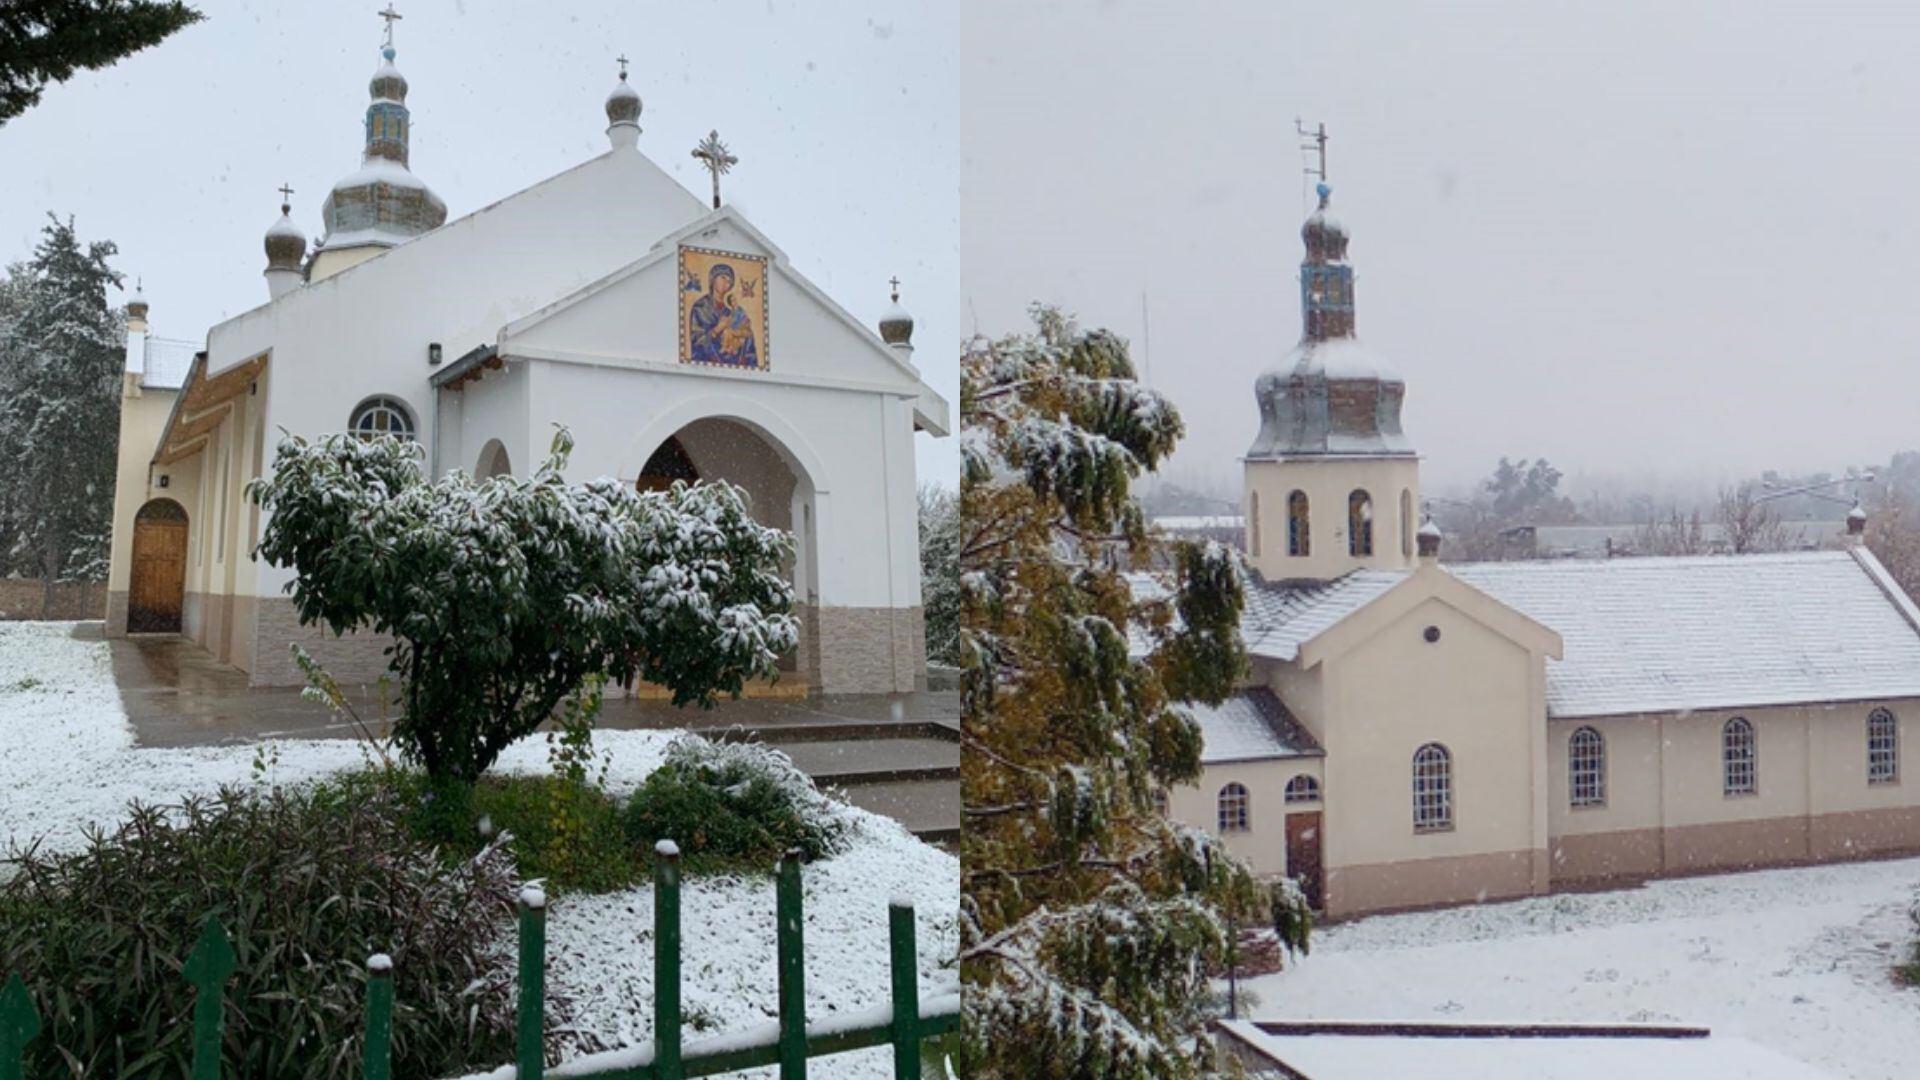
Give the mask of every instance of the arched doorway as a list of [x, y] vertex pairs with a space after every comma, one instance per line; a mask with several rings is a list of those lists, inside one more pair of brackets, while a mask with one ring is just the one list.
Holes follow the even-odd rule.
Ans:
[[818, 670], [816, 641], [812, 629], [818, 596], [814, 535], [814, 483], [805, 470], [781, 442], [755, 424], [738, 418], [714, 416], [689, 422], [650, 451], [635, 483], [640, 491], [665, 491], [676, 481], [724, 480], [745, 490], [756, 522], [792, 533], [794, 537], [794, 557], [787, 570], [794, 587], [795, 610], [802, 623], [800, 646], [781, 661], [781, 670], [809, 677]]
[[181, 631], [187, 547], [188, 518], [184, 509], [173, 500], [161, 498], [148, 501], [136, 514], [132, 546], [133, 553], [128, 602], [128, 631], [134, 633], [177, 633]]
[[482, 450], [474, 474], [475, 478], [481, 480], [504, 476], [510, 476], [512, 472], [510, 458], [504, 445], [499, 439], [491, 439]]

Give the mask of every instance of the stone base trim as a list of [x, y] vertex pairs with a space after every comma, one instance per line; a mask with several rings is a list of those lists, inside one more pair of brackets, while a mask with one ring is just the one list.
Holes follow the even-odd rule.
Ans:
[[393, 642], [389, 635], [360, 632], [337, 635], [323, 624], [301, 625], [292, 601], [283, 597], [259, 598], [258, 613], [253, 630], [251, 686], [305, 686], [306, 678], [292, 658], [290, 645], [297, 642], [343, 687], [373, 685], [388, 672], [385, 651]]
[[813, 610], [816, 640], [806, 644], [818, 651], [817, 686], [823, 694], [908, 692], [921, 688], [925, 678], [925, 639], [924, 612], [920, 607], [898, 608], [822, 607]]
[[129, 603], [129, 593], [125, 591], [109, 591], [106, 598], [105, 633], [107, 637], [125, 637], [128, 633]]
[[1553, 878], [1556, 885], [1606, 882], [1828, 862], [1920, 853], [1920, 806], [1825, 813], [1808, 817], [1780, 817], [1743, 821], [1562, 836], [1553, 840]]
[[1326, 916], [1337, 919], [1363, 915], [1522, 897], [1545, 892], [1547, 881], [1539, 872], [1548, 857], [1545, 850], [1526, 850], [1334, 867], [1326, 870]]

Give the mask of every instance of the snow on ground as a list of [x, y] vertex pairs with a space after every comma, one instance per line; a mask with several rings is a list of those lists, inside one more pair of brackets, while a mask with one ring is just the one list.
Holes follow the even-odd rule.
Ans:
[[[256, 761], [264, 762], [270, 783], [291, 784], [362, 764], [365, 752], [354, 740], [276, 741], [263, 756], [256, 747], [138, 748], [111, 677], [108, 643], [74, 638], [71, 623], [0, 623], [0, 848], [38, 838], [51, 849], [77, 846], [88, 823], [112, 825], [131, 801], [164, 802], [230, 785], [257, 784]], [[940, 965], [957, 953], [958, 860], [921, 842], [890, 819], [846, 806], [853, 847], [845, 854], [805, 868], [808, 1019], [818, 1022], [888, 1001], [887, 904], [895, 895], [916, 901], [923, 998], [951, 986], [954, 974]], [[689, 1039], [760, 1026], [775, 1016], [774, 892], [772, 879], [723, 878], [688, 881], [682, 891], [684, 1008], [706, 1031], [688, 1030]], [[647, 1040], [651, 1027], [652, 889], [643, 887], [605, 895], [556, 897], [548, 915], [549, 983], [576, 999], [576, 1027], [621, 1045]], [[658, 765], [675, 732], [603, 731], [595, 734], [596, 748], [610, 756], [609, 787], [629, 791]], [[822, 1061], [815, 1069], [852, 1080], [890, 1077], [889, 1050], [879, 1048]], [[529, 774], [547, 769], [546, 742], [538, 736], [511, 746], [496, 768]]]
[[1914, 938], [1908, 910], [1920, 894], [1920, 858], [1665, 880], [1613, 892], [1556, 895], [1424, 913], [1372, 917], [1315, 931], [1312, 953], [1278, 974], [1246, 981], [1258, 1001], [1247, 1012], [1259, 1019], [1378, 1019], [1468, 1022], [1631, 1022], [1706, 1026], [1719, 1035], [1739, 1036], [1852, 1080], [1911, 1078], [1920, 1059], [1920, 990], [1895, 984], [1890, 969]]

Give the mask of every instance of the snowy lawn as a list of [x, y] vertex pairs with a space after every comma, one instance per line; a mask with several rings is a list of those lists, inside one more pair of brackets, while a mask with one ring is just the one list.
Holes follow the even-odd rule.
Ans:
[[[227, 785], [257, 785], [255, 747], [138, 749], [111, 679], [108, 644], [72, 638], [72, 623], [0, 623], [0, 847], [36, 839], [53, 848], [76, 846], [87, 824], [113, 825], [129, 801], [167, 802]], [[893, 895], [911, 897], [917, 906], [922, 999], [958, 984], [949, 964], [957, 948], [958, 863], [954, 857], [920, 842], [891, 820], [847, 806], [851, 849], [805, 869], [808, 1015], [815, 1022], [865, 1011], [888, 1000], [887, 905]], [[690, 879], [682, 888], [684, 1007], [704, 1032], [688, 1031], [688, 1038], [758, 1027], [775, 1017], [774, 888], [771, 877]], [[558, 897], [548, 915], [549, 984], [575, 998], [577, 1027], [605, 1042], [624, 1045], [650, 1038], [652, 890], [642, 887], [602, 895]], [[353, 740], [274, 742], [266, 782], [288, 784], [363, 765], [363, 751]], [[656, 767], [675, 732], [603, 731], [595, 735], [596, 748], [610, 755], [609, 787], [625, 794]], [[883, 1047], [820, 1062], [822, 1075], [880, 1080], [891, 1075], [889, 1051]], [[547, 745], [538, 736], [510, 747], [496, 768], [525, 774], [547, 771]]]
[[1914, 938], [1908, 910], [1920, 892], [1920, 858], [1677, 879], [1614, 892], [1558, 895], [1426, 913], [1374, 917], [1315, 931], [1312, 954], [1281, 973], [1247, 981], [1258, 1000], [1248, 1014], [1261, 1019], [1382, 1019], [1467, 1022], [1642, 1022], [1707, 1026], [1717, 1034], [1740, 1036], [1853, 1080], [1892, 1080], [1920, 1075], [1920, 990], [1897, 985], [1890, 970]]

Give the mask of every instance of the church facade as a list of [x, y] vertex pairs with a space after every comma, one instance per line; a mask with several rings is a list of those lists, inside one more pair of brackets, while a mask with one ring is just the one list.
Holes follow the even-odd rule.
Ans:
[[1491, 900], [1647, 877], [1920, 852], [1920, 782], [1907, 775], [1903, 750], [1920, 738], [1920, 611], [1859, 539], [1865, 519], [1858, 508], [1825, 550], [1790, 554], [1440, 565], [1441, 532], [1419, 518], [1418, 459], [1399, 425], [1405, 382], [1358, 344], [1347, 230], [1331, 215], [1327, 187], [1303, 230], [1303, 340], [1290, 358], [1255, 384], [1262, 425], [1245, 459], [1248, 685], [1219, 707], [1195, 709], [1206, 739], [1203, 777], [1166, 796], [1174, 820], [1213, 832], [1260, 873], [1292, 876], [1329, 917]]
[[253, 559], [262, 521], [242, 489], [270, 471], [278, 433], [393, 432], [419, 441], [430, 474], [525, 475], [545, 459], [557, 423], [575, 435], [569, 477], [613, 476], [647, 490], [680, 480], [723, 479], [746, 488], [758, 520], [794, 533], [793, 579], [804, 632], [778, 692], [887, 692], [913, 689], [924, 674], [914, 457], [915, 432], [947, 435], [948, 405], [912, 365], [911, 319], [894, 303], [876, 333], [794, 270], [786, 254], [734, 207], [705, 205], [639, 150], [641, 101], [624, 74], [605, 103], [609, 151], [458, 219], [409, 167], [407, 89], [388, 43], [371, 82], [362, 166], [335, 184], [321, 207], [326, 229], [310, 253], [286, 206], [265, 237], [270, 302], [213, 327], [191, 364], [149, 364], [144, 305], [131, 323], [109, 585], [108, 633], [182, 632], [266, 686], [300, 683], [288, 646], [299, 642], [343, 682], [371, 681], [384, 671], [383, 639], [299, 624], [286, 592], [291, 572]]

